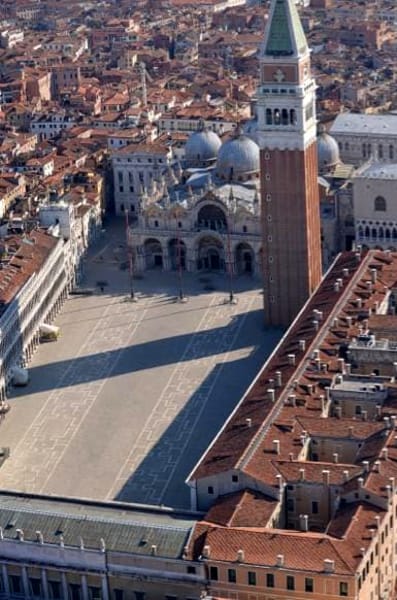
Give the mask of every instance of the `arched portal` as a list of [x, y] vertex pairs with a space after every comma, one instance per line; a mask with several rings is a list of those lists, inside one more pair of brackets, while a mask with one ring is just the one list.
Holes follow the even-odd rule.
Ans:
[[219, 207], [213, 204], [207, 204], [201, 208], [198, 213], [198, 227], [201, 229], [209, 229], [215, 231], [226, 231], [227, 227], [227, 223], [225, 214], [223, 210]]
[[238, 274], [247, 273], [253, 273], [254, 269], [254, 253], [252, 247], [247, 243], [241, 243], [236, 247], [235, 254], [235, 261], [237, 272]]
[[169, 241], [168, 246], [169, 256], [171, 268], [173, 270], [178, 270], [179, 268], [186, 269], [186, 246], [183, 240], [174, 238]]
[[217, 271], [224, 270], [224, 248], [222, 242], [217, 238], [213, 236], [204, 236], [199, 240], [198, 247], [198, 261], [197, 266], [198, 270], [206, 270]]
[[147, 269], [160, 268], [163, 266], [163, 255], [161, 243], [157, 239], [149, 238], [145, 240], [144, 244], [145, 264]]

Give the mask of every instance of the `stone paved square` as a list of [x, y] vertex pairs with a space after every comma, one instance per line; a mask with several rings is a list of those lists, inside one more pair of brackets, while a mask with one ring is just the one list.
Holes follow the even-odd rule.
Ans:
[[10, 400], [11, 410], [1, 425], [1, 445], [10, 447], [10, 457], [0, 470], [0, 486], [4, 489], [98, 499], [189, 507], [189, 492], [184, 480], [249, 385], [280, 336], [280, 331], [264, 331], [259, 283], [244, 277], [236, 279], [235, 286], [238, 302], [235, 306], [223, 303], [228, 294], [228, 279], [222, 275], [205, 275], [215, 289], [210, 292], [203, 290], [209, 283], [197, 274], [185, 274], [183, 284], [189, 300], [184, 304], [174, 302], [179, 287], [176, 273], [148, 272], [133, 282], [139, 297], [138, 303], [128, 302], [129, 274], [119, 268], [121, 226], [110, 227], [87, 260], [84, 285], [93, 286], [100, 280], [109, 282], [102, 294], [97, 287], [95, 295], [83, 297], [71, 296], [55, 323], [61, 327], [62, 335], [58, 341], [41, 345], [29, 366], [30, 382], [27, 387], [13, 390]]

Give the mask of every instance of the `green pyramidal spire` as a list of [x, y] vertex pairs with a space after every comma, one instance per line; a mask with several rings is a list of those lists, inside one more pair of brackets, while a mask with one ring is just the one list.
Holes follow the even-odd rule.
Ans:
[[293, 0], [272, 0], [268, 24], [265, 36], [265, 55], [274, 56], [298, 56], [306, 52], [308, 48], [306, 39], [300, 19], [295, 5]]

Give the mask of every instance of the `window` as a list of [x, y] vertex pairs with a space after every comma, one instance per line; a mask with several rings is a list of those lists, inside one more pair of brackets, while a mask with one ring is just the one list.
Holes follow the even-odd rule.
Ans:
[[312, 514], [318, 514], [319, 510], [319, 506], [317, 501], [312, 501]]
[[248, 584], [252, 586], [256, 586], [256, 573], [251, 571], [249, 571], [248, 574]]
[[292, 498], [287, 498], [287, 504], [286, 502], [287, 507], [287, 511], [290, 512], [294, 512], [294, 499]]
[[344, 582], [340, 582], [339, 585], [339, 595], [342, 596], [348, 596], [348, 583]]
[[196, 572], [196, 567], [192, 566], [188, 566], [187, 569], [187, 573], [190, 574], [195, 574]]
[[10, 578], [10, 584], [11, 592], [15, 594], [22, 594], [23, 590], [22, 591], [22, 586], [21, 577], [17, 575], [11, 575]]
[[56, 581], [48, 581], [49, 597], [53, 600], [59, 600], [61, 597], [61, 586], [60, 582]]
[[218, 568], [214, 566], [211, 566], [210, 569], [210, 579], [216, 581], [218, 580]]
[[394, 159], [394, 149], [393, 145], [390, 145], [389, 148], [389, 159]]
[[385, 212], [387, 208], [386, 205], [386, 201], [384, 197], [380, 196], [379, 196], [375, 198], [374, 206], [374, 210], [377, 211]]
[[134, 591], [135, 600], [145, 600], [145, 592], [139, 591]]
[[238, 475], [232, 475], [232, 482], [237, 483], [238, 481]]
[[208, 490], [207, 488], [208, 494], [214, 494], [214, 490], [213, 486], [208, 486]]
[[383, 159], [383, 146], [384, 145], [380, 144], [378, 146], [378, 155], [380, 159]]
[[312, 578], [305, 578], [305, 591], [311, 593], [313, 593], [314, 589], [314, 582]]
[[124, 594], [123, 590], [119, 589], [115, 589], [114, 588], [113, 593], [114, 600], [124, 600]]
[[360, 405], [356, 405], [355, 408], [355, 414], [356, 416], [360, 416], [362, 413], [362, 407]]
[[42, 589], [41, 580], [37, 578], [30, 578], [29, 582], [30, 586], [31, 595], [34, 597], [38, 597], [38, 598], [42, 597]]
[[81, 600], [82, 595], [81, 594], [81, 586], [77, 584], [70, 584], [69, 586], [70, 596], [70, 600]]
[[165, 600], [177, 600], [177, 596], [171, 595], [166, 595], [165, 598]]
[[269, 588], [274, 588], [274, 574], [270, 573], [267, 573], [266, 578], [266, 586]]
[[100, 600], [102, 599], [102, 595], [101, 588], [97, 587], [90, 586], [88, 589], [89, 593], [89, 599], [92, 600]]
[[293, 576], [287, 576], [286, 580], [286, 584], [287, 590], [295, 590], [295, 581]]
[[236, 583], [236, 570], [234, 569], [228, 569], [228, 582], [232, 583]]
[[158, 220], [155, 220], [154, 223], [155, 227], [158, 227], [159, 225], [159, 224]]

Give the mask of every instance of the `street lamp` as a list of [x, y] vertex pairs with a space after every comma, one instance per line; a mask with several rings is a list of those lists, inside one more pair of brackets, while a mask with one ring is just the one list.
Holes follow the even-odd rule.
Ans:
[[126, 225], [126, 241], [128, 264], [129, 279], [130, 301], [135, 303], [137, 300], [134, 290], [133, 269], [133, 256], [132, 247], [129, 242], [130, 242], [129, 219], [129, 213], [127, 208], [125, 209]]
[[225, 303], [233, 304], [237, 304], [237, 299], [234, 294], [233, 287], [233, 261], [231, 243], [230, 216], [234, 208], [234, 198], [232, 188], [230, 188], [229, 204], [228, 211], [226, 215], [226, 222], [227, 244], [227, 267], [229, 278], [229, 296]]
[[181, 241], [178, 220], [178, 216], [180, 216], [180, 212], [178, 211], [178, 207], [175, 207], [174, 214], [176, 231], [177, 251], [177, 260], [178, 282], [178, 295], [175, 301], [183, 303], [187, 302], [187, 298], [184, 294], [183, 289], [183, 275], [182, 254]]

